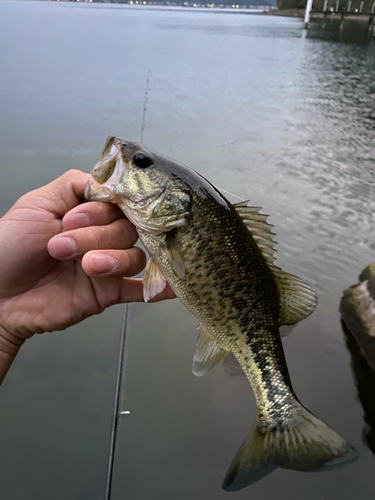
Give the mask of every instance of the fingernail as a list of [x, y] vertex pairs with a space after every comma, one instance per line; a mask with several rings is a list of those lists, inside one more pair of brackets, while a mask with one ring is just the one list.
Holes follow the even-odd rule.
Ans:
[[52, 240], [49, 244], [49, 250], [53, 257], [58, 258], [67, 258], [72, 256], [78, 252], [78, 248], [76, 242], [72, 238], [68, 237], [57, 237]]
[[90, 216], [86, 213], [77, 213], [70, 215], [66, 216], [63, 220], [63, 229], [66, 231], [80, 228], [87, 227], [91, 225], [91, 221]]
[[108, 254], [102, 253], [92, 253], [89, 258], [89, 264], [91, 268], [94, 272], [98, 274], [102, 274], [107, 273], [113, 270], [117, 266], [117, 261], [113, 257]]

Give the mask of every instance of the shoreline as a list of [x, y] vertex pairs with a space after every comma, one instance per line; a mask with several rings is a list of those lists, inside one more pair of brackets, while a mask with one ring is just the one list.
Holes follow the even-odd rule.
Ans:
[[[148, 1], [129, 0], [127, 3], [119, 2], [84, 0], [8, 0], [11, 1], [36, 1], [77, 4], [82, 5], [90, 5], [105, 6], [111, 8], [137, 9], [158, 10], [182, 11], [195, 12], [208, 12], [237, 14], [258, 15], [269, 15], [279, 17], [286, 17], [303, 19], [305, 15], [305, 9], [295, 9], [293, 8], [280, 10], [275, 7], [265, 5], [255, 6], [251, 5], [247, 6], [236, 4], [229, 5], [201, 4], [173, 4], [172, 2], [164, 3], [159, 3]], [[326, 19], [333, 20], [342, 17], [342, 12], [332, 12], [330, 11], [325, 14], [322, 12], [316, 12], [312, 11], [310, 15], [311, 19]], [[351, 21], [356, 20], [362, 22], [368, 21], [369, 14], [352, 12], [345, 14], [345, 20]]]
[[[267, 5], [251, 5], [247, 6], [236, 3], [228, 5], [208, 3], [184, 3], [162, 2], [130, 0], [125, 2], [113, 2], [106, 0], [99, 1], [87, 0], [19, 0], [22, 1], [36, 1], [65, 3], [78, 4], [104, 5], [112, 7], [137, 8], [153, 8], [169, 10], [176, 10], [197, 11], [202, 10], [206, 11], [227, 12], [239, 13], [260, 14], [267, 14], [269, 9], [274, 7]], [[9, 0], [13, 2], [18, 0]]]

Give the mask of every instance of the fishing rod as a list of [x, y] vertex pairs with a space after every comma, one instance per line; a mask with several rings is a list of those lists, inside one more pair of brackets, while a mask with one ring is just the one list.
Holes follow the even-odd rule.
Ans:
[[[127, 361], [127, 343], [129, 332], [130, 304], [125, 304], [122, 321], [120, 341], [116, 385], [111, 430], [111, 434], [109, 454], [107, 470], [105, 496], [105, 500], [110, 500], [111, 496], [113, 475], [115, 454], [116, 453], [117, 435], [119, 416], [125, 415], [129, 415], [131, 412], [127, 410], [125, 411], [120, 411], [120, 402], [122, 385], [125, 384], [125, 377]], [[143, 136], [145, 128], [146, 120], [147, 104], [151, 72], [149, 69], [147, 76], [143, 108], [140, 142], [143, 143]]]
[[143, 143], [143, 135], [144, 133], [146, 120], [147, 104], [149, 90], [150, 82], [151, 71], [149, 69], [147, 76], [145, 92], [144, 99], [142, 122], [141, 131], [140, 142]]
[[130, 304], [125, 304], [122, 322], [120, 342], [118, 367], [115, 393], [115, 397], [112, 421], [110, 446], [106, 481], [105, 500], [110, 500], [111, 496], [114, 462], [117, 440], [117, 434], [119, 415], [129, 415], [130, 411], [119, 412], [120, 404], [121, 389], [123, 378], [122, 374], [126, 372], [127, 356], [126, 357], [127, 350], [126, 350], [128, 335], [128, 328], [130, 312]]

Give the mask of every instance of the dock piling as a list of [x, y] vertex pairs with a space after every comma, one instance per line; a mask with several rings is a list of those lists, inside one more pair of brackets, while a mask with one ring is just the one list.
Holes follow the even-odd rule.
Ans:
[[340, 7], [340, 0], [336, 0], [335, 7], [329, 5], [329, 0], [323, 0], [323, 4], [321, 8], [313, 9], [313, 0], [307, 0], [304, 21], [304, 28], [307, 29], [309, 25], [311, 15], [318, 15], [323, 16], [323, 27], [324, 29], [328, 14], [330, 14], [330, 18], [334, 18], [338, 16], [340, 20], [340, 32], [343, 29], [346, 19], [363, 19], [367, 20], [367, 30], [371, 35], [375, 37], [375, 0], [372, 4], [371, 12], [364, 0], [360, 0], [359, 3], [358, 8], [353, 8], [353, 0], [347, 0], [346, 4], [343, 2]]
[[312, 9], [313, 1], [314, 0], [307, 0], [305, 15], [304, 22], [304, 26], [307, 30], [310, 19], [310, 13]]

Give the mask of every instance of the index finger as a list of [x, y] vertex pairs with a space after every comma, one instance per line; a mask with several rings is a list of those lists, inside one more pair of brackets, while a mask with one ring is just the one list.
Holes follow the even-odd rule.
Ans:
[[90, 226], [108, 225], [117, 220], [125, 217], [118, 206], [110, 203], [96, 202], [86, 202], [88, 203], [83, 203], [75, 207], [66, 214], [63, 218], [63, 229], [67, 231]]

